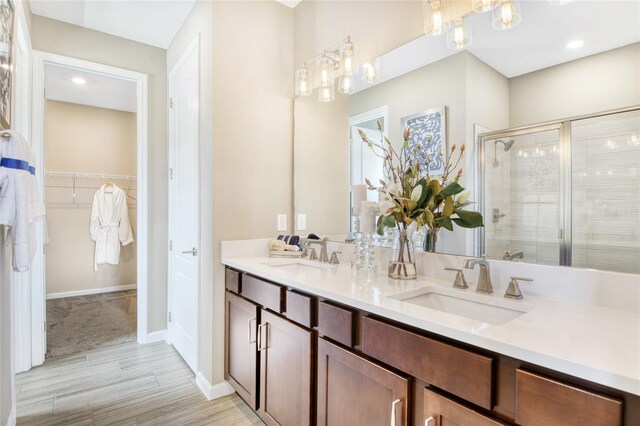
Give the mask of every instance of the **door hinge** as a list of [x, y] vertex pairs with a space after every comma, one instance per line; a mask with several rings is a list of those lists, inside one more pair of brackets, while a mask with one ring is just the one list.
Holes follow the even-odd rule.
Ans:
[[556, 233], [557, 239], [563, 239], [563, 230], [561, 229], [557, 229]]
[[173, 108], [173, 98], [169, 98], [169, 108]]
[[173, 168], [170, 168], [169, 171], [169, 179], [172, 180], [173, 180]]
[[168, 320], [170, 324], [172, 321], [172, 314], [170, 311], [168, 314]]
[[169, 251], [172, 251], [173, 246], [172, 241], [169, 241]]

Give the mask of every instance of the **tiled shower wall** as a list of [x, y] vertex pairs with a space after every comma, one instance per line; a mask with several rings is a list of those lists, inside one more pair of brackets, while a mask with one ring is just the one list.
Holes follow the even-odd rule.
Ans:
[[640, 110], [572, 122], [572, 210], [573, 238], [572, 265], [577, 266], [640, 274]]

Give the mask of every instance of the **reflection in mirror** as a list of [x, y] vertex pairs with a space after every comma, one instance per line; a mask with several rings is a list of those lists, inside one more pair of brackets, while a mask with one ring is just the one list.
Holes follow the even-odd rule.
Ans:
[[[467, 144], [461, 185], [470, 190], [474, 207], [483, 214], [485, 227], [482, 232], [457, 228], [440, 233], [438, 251], [464, 255], [487, 255], [492, 258], [547, 264], [571, 265], [638, 273], [640, 250], [640, 157], [631, 147], [640, 137], [640, 117], [629, 111], [640, 106], [640, 2], [573, 1], [558, 7], [544, 1], [521, 1], [519, 26], [503, 31], [494, 30], [491, 13], [463, 15], [465, 28], [473, 33], [472, 44], [461, 50], [448, 49], [445, 37], [421, 36], [375, 59], [379, 81], [368, 86], [357, 77], [355, 91], [350, 96], [338, 95], [333, 103], [320, 105], [315, 96], [295, 99], [295, 212], [307, 215], [307, 232], [345, 236], [351, 231], [349, 186], [364, 183], [363, 178], [377, 179], [375, 159], [356, 135], [358, 128], [380, 140], [375, 121], [381, 121], [384, 134], [395, 144], [401, 144], [404, 118], [439, 107], [446, 107], [445, 146]], [[622, 111], [629, 116], [605, 115], [601, 113]], [[367, 200], [377, 200], [377, 194], [369, 191]], [[366, 60], [356, 57], [356, 66]]]

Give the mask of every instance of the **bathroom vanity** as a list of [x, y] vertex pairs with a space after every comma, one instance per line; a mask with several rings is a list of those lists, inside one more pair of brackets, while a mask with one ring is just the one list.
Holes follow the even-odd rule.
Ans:
[[[640, 425], [639, 317], [638, 313], [531, 297], [516, 301], [503, 298], [503, 287], [490, 296], [475, 293], [475, 280], [469, 279], [470, 289], [455, 289], [448, 280], [424, 278], [411, 282], [392, 281], [383, 275], [367, 278], [353, 276], [349, 264], [329, 265], [309, 261], [256, 258], [225, 258], [226, 272], [226, 379], [268, 425], [456, 425]], [[446, 310], [452, 298], [454, 309], [464, 306], [457, 314]], [[478, 304], [475, 314], [464, 303]]]

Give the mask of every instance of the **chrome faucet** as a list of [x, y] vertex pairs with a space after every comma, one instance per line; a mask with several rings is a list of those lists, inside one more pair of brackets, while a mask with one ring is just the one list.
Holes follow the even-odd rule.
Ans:
[[329, 262], [329, 258], [328, 256], [326, 240], [303, 239], [303, 245], [304, 243], [307, 247], [311, 244], [319, 244], [321, 247], [319, 259], [319, 262], [323, 263], [327, 263]]
[[489, 294], [493, 293], [493, 289], [491, 280], [490, 269], [490, 265], [484, 255], [482, 259], [466, 259], [463, 264], [464, 268], [470, 269], [474, 269], [475, 265], [480, 265], [479, 277], [476, 289], [476, 292], [482, 293]]

